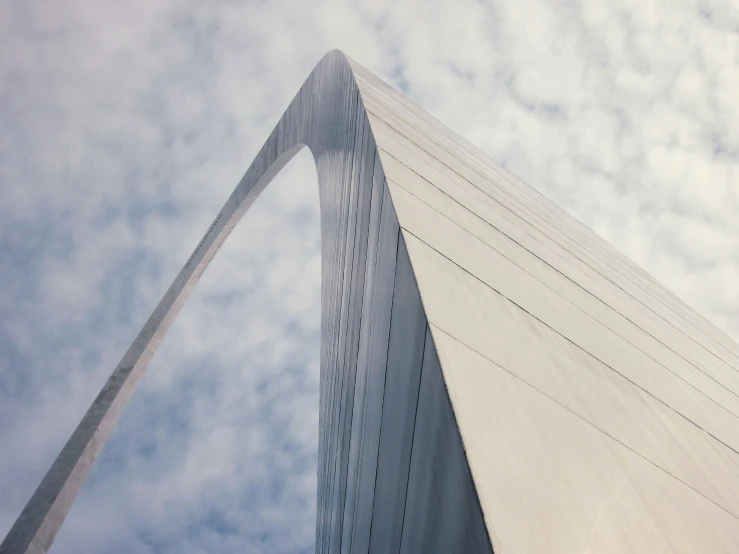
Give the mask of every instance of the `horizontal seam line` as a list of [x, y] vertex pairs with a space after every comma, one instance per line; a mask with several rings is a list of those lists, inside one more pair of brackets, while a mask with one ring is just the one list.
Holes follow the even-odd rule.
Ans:
[[[739, 416], [699, 389], [648, 353], [637, 346], [604, 323], [568, 299], [496, 248], [455, 221], [394, 180], [386, 179], [412, 196], [491, 249], [496, 252], [566, 301], [571, 305], [611, 332], [680, 379], [700, 393], [736, 417]], [[739, 395], [720, 381], [702, 369], [680, 354], [594, 294], [528, 249], [486, 220], [434, 185], [429, 181], [429, 185], [435, 188], [473, 215], [508, 238], [521, 248], [525, 250], [611, 310], [622, 317], [685, 362], [738, 399]], [[511, 300], [500, 291], [494, 289], [502, 295]]]
[[494, 361], [459, 339], [448, 332], [436, 324], [429, 322], [429, 325], [435, 328], [463, 346], [493, 364], [513, 377], [550, 400], [562, 408], [574, 415], [579, 419], [627, 449], [695, 492], [736, 519], [739, 518], [729, 510], [699, 490], [695, 488], [647, 457], [626, 444], [573, 410], [549, 395], [531, 383], [510, 370]]
[[659, 402], [675, 413], [731, 450], [739, 456], [739, 451], [726, 443], [702, 427], [673, 407], [649, 391], [627, 377], [610, 365], [604, 362], [584, 348], [559, 332], [533, 314], [529, 312], [514, 301], [506, 297], [483, 281], [424, 241], [407, 229], [401, 227], [402, 229], [417, 239], [454, 265], [497, 294], [504, 298], [509, 302], [531, 317], [535, 319], [568, 342], [621, 377]]

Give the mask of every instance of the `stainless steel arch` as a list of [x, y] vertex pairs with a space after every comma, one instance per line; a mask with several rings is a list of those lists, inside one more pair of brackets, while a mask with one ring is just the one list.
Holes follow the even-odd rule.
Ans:
[[303, 144], [314, 154], [320, 185], [322, 253], [322, 327], [317, 544], [318, 552], [491, 552], [599, 552], [735, 552], [739, 539], [739, 346], [591, 231], [341, 53], [332, 51], [321, 61], [301, 89], [243, 179], [69, 441], [0, 548], [0, 553], [45, 552], [92, 464], [166, 329], [220, 244], [269, 180]]
[[[0, 546], [0, 554], [45, 553], [49, 549], [76, 496], [156, 350], [183, 305], [225, 239], [269, 182], [302, 147], [307, 146], [313, 154], [318, 172], [321, 219], [322, 285], [318, 519], [316, 544], [318, 552], [367, 552], [369, 547], [371, 527], [377, 538], [373, 550], [399, 549], [405, 491], [386, 487], [375, 495], [375, 475], [398, 448], [403, 464], [409, 465], [410, 447], [402, 445], [403, 435], [383, 447], [391, 454], [379, 456], [385, 369], [390, 362], [398, 374], [415, 362], [417, 374], [426, 336], [425, 321], [374, 140], [350, 62], [340, 51], [329, 52], [308, 77], [248, 170], [112, 374]], [[393, 293], [399, 291], [407, 298], [395, 297], [396, 340], [419, 343], [409, 355], [389, 352]], [[392, 423], [403, 425], [405, 417], [415, 418], [415, 404], [394, 415]], [[488, 543], [478, 506], [477, 539]], [[400, 522], [379, 514], [396, 513], [401, 503]], [[460, 496], [468, 515], [470, 504], [467, 497]], [[459, 543], [473, 544], [470, 538], [459, 536]], [[470, 482], [464, 491], [475, 496]]]

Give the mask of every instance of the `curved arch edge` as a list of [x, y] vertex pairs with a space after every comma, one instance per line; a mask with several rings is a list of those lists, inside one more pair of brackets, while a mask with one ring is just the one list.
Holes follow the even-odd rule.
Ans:
[[[306, 145], [312, 152], [318, 173], [321, 216], [322, 270], [321, 363], [318, 508], [316, 546], [318, 552], [414, 552], [433, 544], [468, 545], [475, 551], [492, 551], [441, 374], [415, 280], [353, 68], [353, 64], [337, 49], [324, 56], [309, 76], [232, 193], [79, 424], [2, 543], [0, 554], [47, 553], [73, 502], [155, 352], [211, 260], [244, 214], [277, 173]], [[448, 516], [435, 494], [440, 474], [462, 488], [447, 507], [466, 517], [463, 523], [452, 518], [444, 529], [429, 523]], [[457, 456], [447, 472], [437, 463], [440, 454]], [[428, 463], [423, 458], [428, 451], [438, 458]]]

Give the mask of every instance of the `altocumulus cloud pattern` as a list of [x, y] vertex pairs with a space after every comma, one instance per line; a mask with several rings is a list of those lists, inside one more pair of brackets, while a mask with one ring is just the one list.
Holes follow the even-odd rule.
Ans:
[[315, 67], [237, 187], [94, 402], [1, 545], [1, 554], [47, 552], [82, 484], [163, 337], [217, 250], [262, 190], [299, 149], [307, 145], [315, 158], [320, 190], [322, 258], [322, 335], [316, 551], [323, 552], [735, 552], [739, 539], [739, 346], [600, 238], [340, 52], [332, 51]]

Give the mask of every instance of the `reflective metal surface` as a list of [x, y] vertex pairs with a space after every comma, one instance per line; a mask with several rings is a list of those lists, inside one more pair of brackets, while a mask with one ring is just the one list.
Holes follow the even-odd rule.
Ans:
[[270, 180], [302, 146], [313, 152], [319, 177], [322, 248], [322, 331], [316, 551], [321, 552], [441, 552], [568, 553], [737, 552], [739, 529], [739, 347], [600, 238], [354, 62], [334, 50], [322, 60], [304, 84], [249, 169], [47, 474], [0, 548], [0, 553], [46, 553], [91, 467], [167, 329], [223, 241]]

